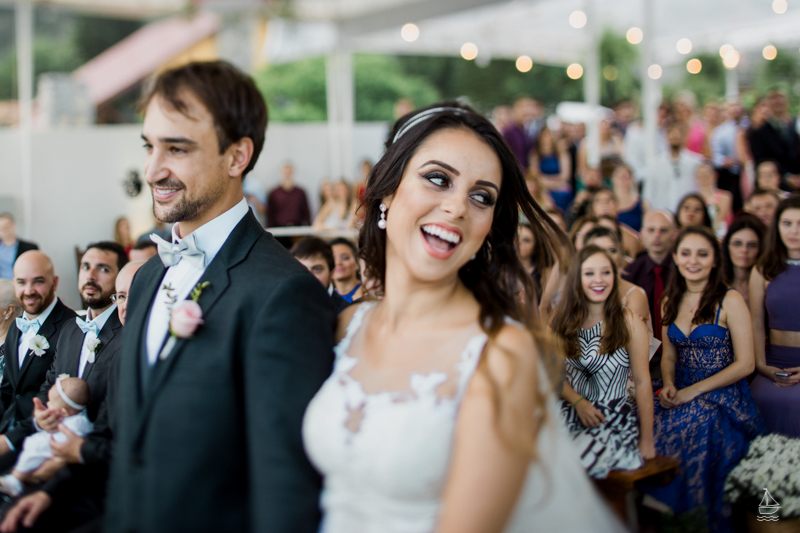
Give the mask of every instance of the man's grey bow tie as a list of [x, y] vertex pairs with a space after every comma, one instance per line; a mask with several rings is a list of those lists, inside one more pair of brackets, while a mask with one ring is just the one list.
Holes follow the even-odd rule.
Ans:
[[204, 252], [197, 247], [194, 234], [191, 234], [177, 243], [170, 243], [155, 234], [151, 234], [150, 239], [157, 245], [159, 257], [167, 268], [177, 264], [181, 258], [189, 262], [198, 269], [203, 270], [206, 266], [206, 260]]

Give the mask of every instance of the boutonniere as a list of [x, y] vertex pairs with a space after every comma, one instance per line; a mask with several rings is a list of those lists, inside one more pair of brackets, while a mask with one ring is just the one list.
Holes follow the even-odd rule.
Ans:
[[39, 357], [43, 356], [46, 350], [50, 348], [49, 343], [45, 337], [41, 335], [35, 335], [29, 342], [29, 348], [35, 355]]
[[172, 308], [170, 317], [169, 330], [170, 336], [159, 356], [162, 360], [167, 358], [178, 339], [187, 339], [193, 337], [196, 331], [203, 323], [203, 313], [198, 301], [202, 293], [211, 283], [207, 281], [194, 286], [190, 294], [190, 298], [176, 303]]
[[102, 346], [102, 342], [97, 337], [87, 340], [86, 346], [89, 352], [87, 359], [88, 363], [94, 363], [96, 359], [96, 355]]

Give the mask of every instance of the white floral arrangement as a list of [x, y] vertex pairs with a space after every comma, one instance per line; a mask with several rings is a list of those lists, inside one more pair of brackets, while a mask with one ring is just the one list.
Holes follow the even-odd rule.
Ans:
[[100, 348], [102, 343], [99, 339], [95, 337], [87, 340], [86, 345], [88, 351], [88, 355], [87, 359], [88, 363], [94, 363], [96, 359], [96, 355]]
[[731, 503], [750, 500], [760, 500], [766, 488], [780, 506], [780, 515], [782, 519], [800, 518], [800, 439], [771, 434], [754, 439], [751, 443], [747, 454], [728, 476], [724, 488], [724, 499]]

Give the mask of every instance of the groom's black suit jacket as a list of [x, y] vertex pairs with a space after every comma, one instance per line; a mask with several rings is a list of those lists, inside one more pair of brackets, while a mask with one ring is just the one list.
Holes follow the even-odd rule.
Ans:
[[301, 436], [301, 422], [307, 404], [331, 372], [336, 312], [321, 284], [259, 225], [250, 211], [231, 234], [200, 280], [211, 282], [199, 299], [204, 322], [192, 338], [178, 341], [168, 357], [151, 368], [146, 363], [146, 329], [150, 308], [166, 270], [157, 255], [138, 271], [131, 288], [120, 365], [119, 394], [105, 526], [105, 531], [151, 533], [183, 531], [201, 532], [316, 532], [318, 528], [320, 478], [305, 456]]
[[[72, 377], [79, 377], [88, 383], [90, 391], [90, 401], [86, 411], [91, 421], [95, 421], [101, 404], [106, 394], [109, 369], [122, 345], [122, 326], [117, 312], [112, 312], [98, 335], [101, 344], [96, 354], [94, 363], [87, 363], [82, 376], [78, 374], [84, 334], [74, 319], [66, 322], [58, 339], [55, 358], [37, 395], [43, 404], [47, 404], [49, 391], [60, 374], [67, 374]], [[18, 450], [25, 437], [35, 432], [32, 417], [21, 422], [5, 434]]]
[[[4, 345], [5, 359], [5, 367], [0, 388], [0, 403], [3, 413], [0, 423], [0, 432], [5, 433], [8, 429], [11, 421], [20, 422], [30, 419], [33, 411], [33, 398], [39, 391], [54, 358], [59, 337], [65, 326], [70, 322], [74, 323], [77, 314], [58, 300], [48, 317], [40, 327], [38, 333], [47, 339], [49, 347], [42, 356], [37, 356], [29, 351], [24, 360], [21, 369], [19, 365], [18, 349], [21, 333], [14, 322], [10, 325]], [[22, 439], [16, 442], [9, 436], [18, 451]]]

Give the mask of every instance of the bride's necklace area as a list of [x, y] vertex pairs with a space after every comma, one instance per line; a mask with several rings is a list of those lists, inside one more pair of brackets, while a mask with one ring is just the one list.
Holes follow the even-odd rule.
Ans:
[[785, 263], [789, 265], [796, 266], [800, 266], [800, 259], [786, 259]]

